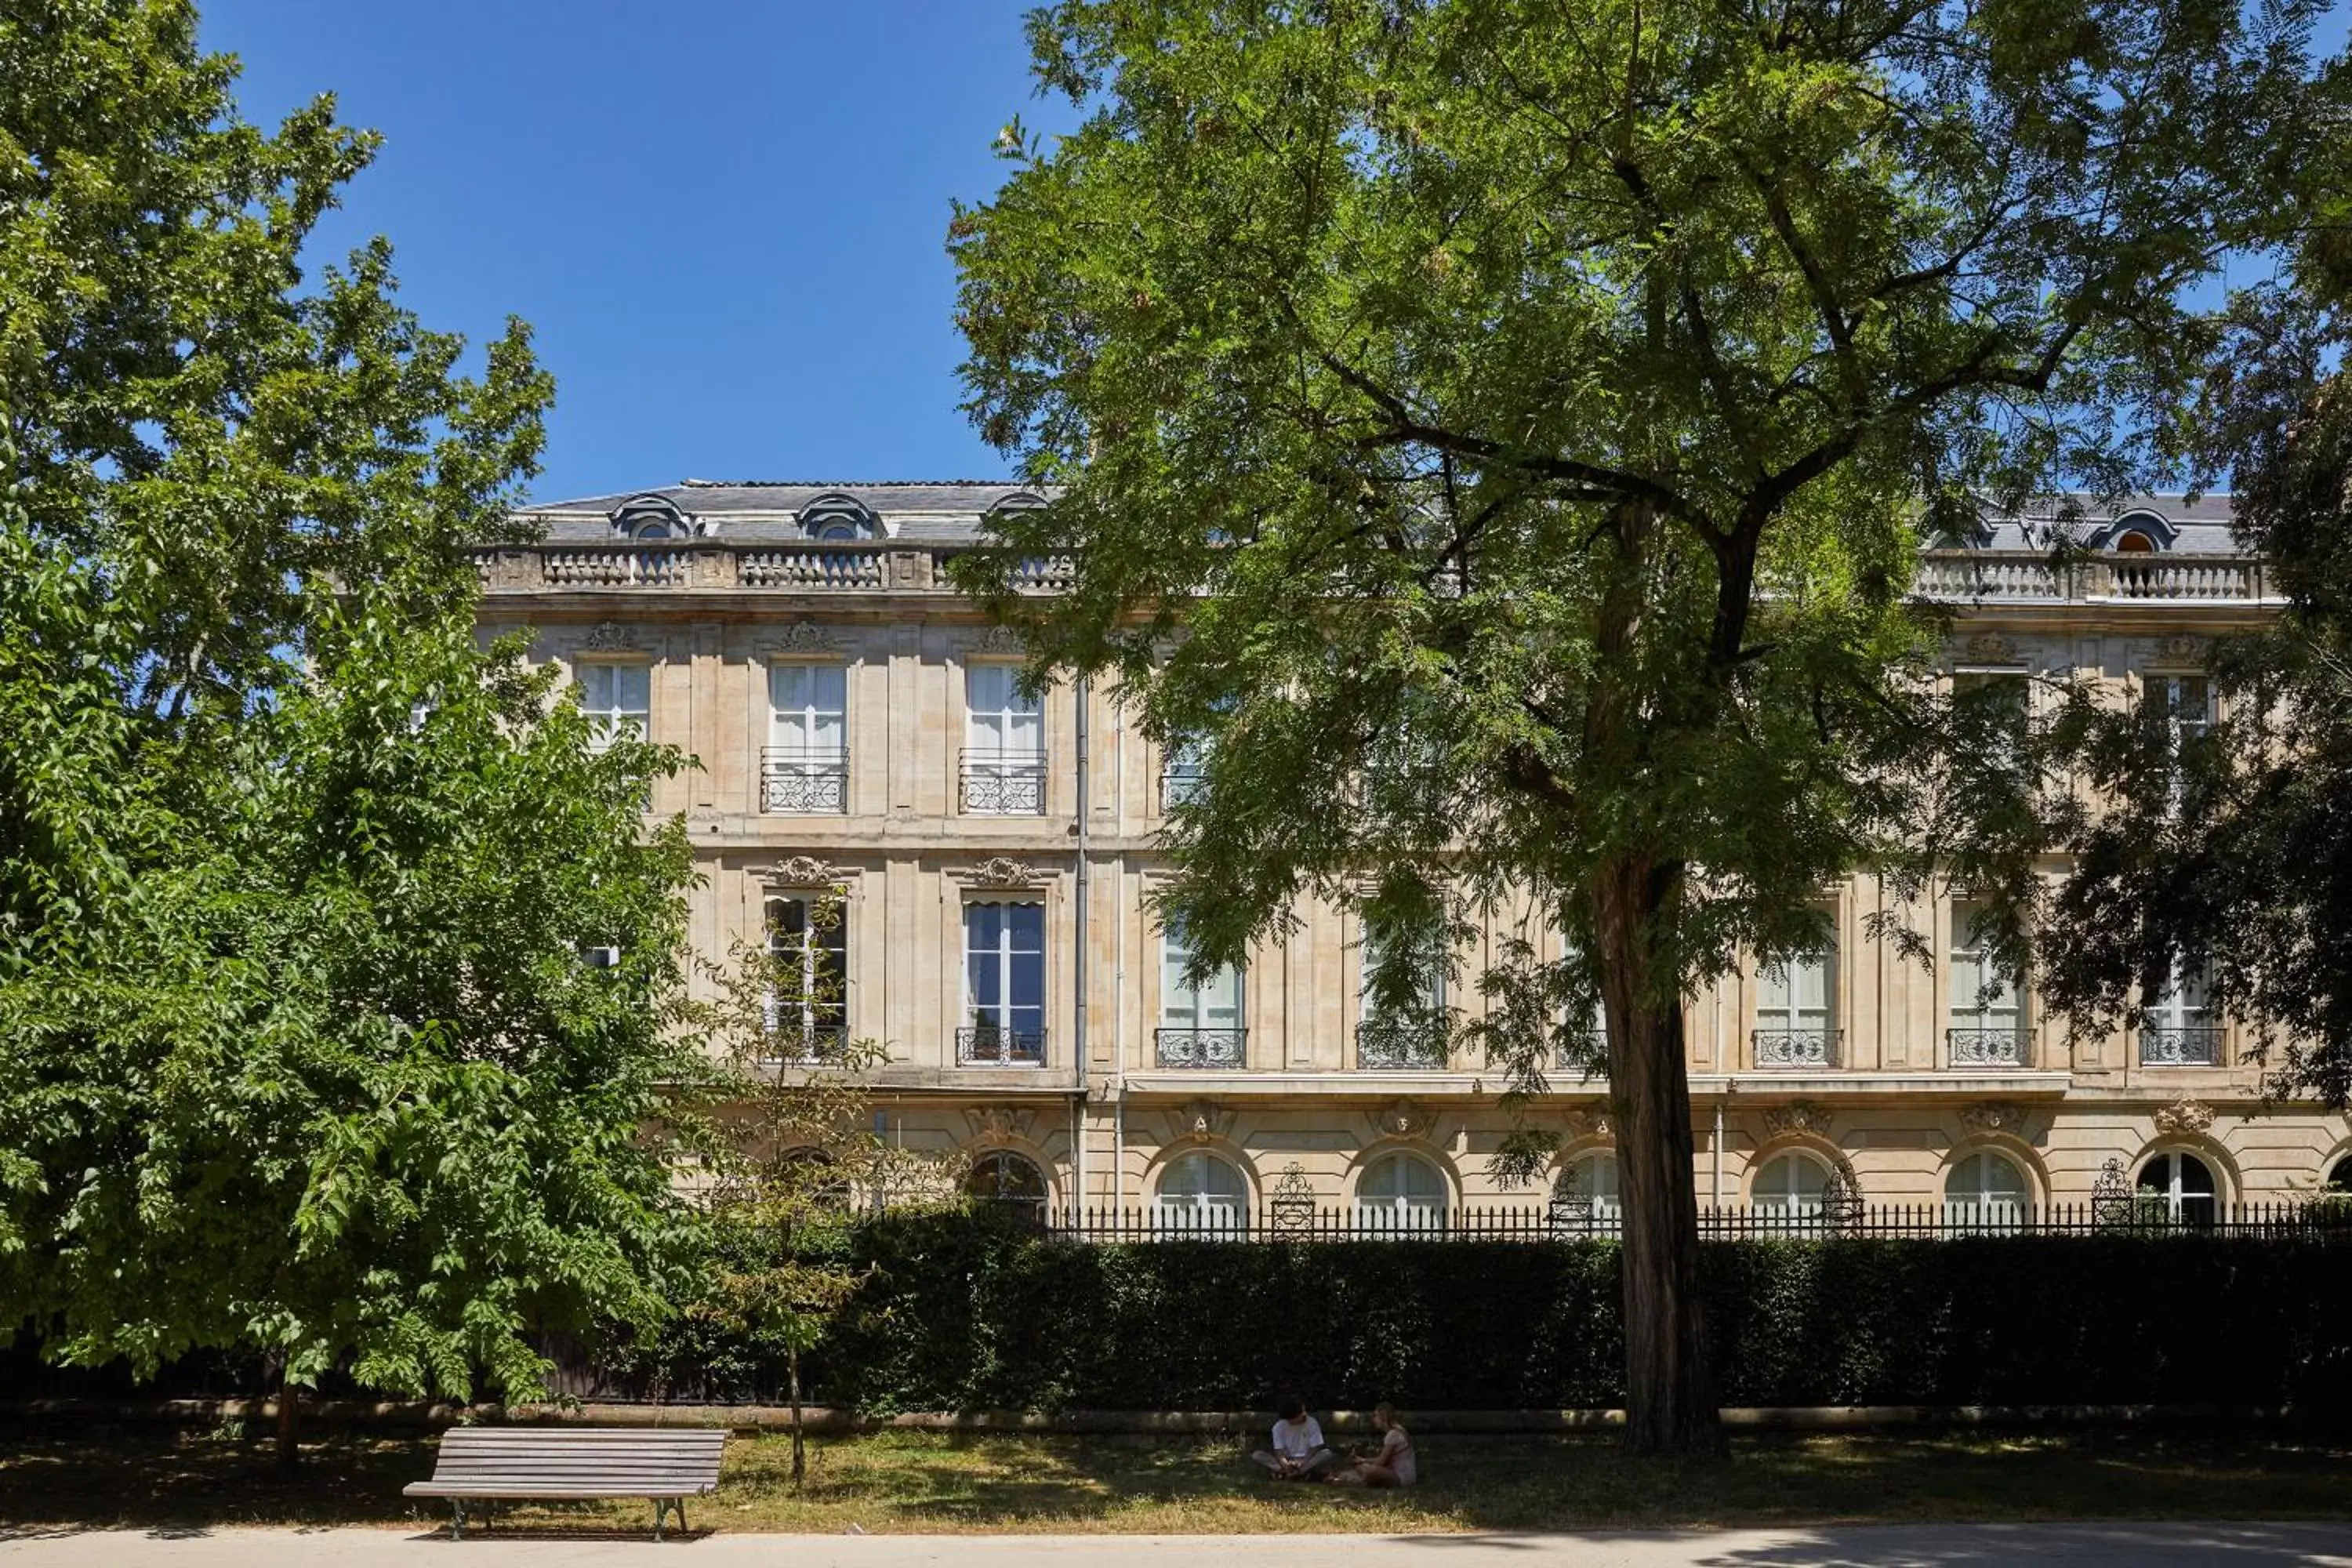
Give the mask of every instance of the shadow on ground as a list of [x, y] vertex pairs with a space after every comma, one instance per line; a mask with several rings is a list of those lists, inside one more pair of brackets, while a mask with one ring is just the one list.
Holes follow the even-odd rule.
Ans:
[[[1240, 1441], [959, 1436], [902, 1432], [812, 1442], [806, 1485], [791, 1486], [788, 1440], [765, 1436], [731, 1442], [720, 1493], [688, 1505], [695, 1531], [1205, 1532], [1532, 1531], [1972, 1521], [2341, 1520], [2352, 1516], [2351, 1442], [2273, 1434], [2073, 1429], [2065, 1432], [1743, 1436], [1721, 1464], [1628, 1460], [1608, 1437], [1427, 1437], [1421, 1443], [1426, 1484], [1402, 1494], [1269, 1483], [1246, 1466]], [[128, 1426], [109, 1430], [15, 1433], [0, 1448], [0, 1518], [19, 1531], [102, 1528], [197, 1531], [238, 1525], [441, 1525], [446, 1510], [401, 1497], [401, 1487], [431, 1472], [431, 1438], [342, 1434], [310, 1446], [295, 1476], [281, 1473], [268, 1447], [226, 1436]], [[505, 1511], [494, 1533], [552, 1531], [650, 1534], [650, 1512], [641, 1500], [589, 1505], [531, 1505]], [[1726, 1565], [1835, 1563], [1833, 1556], [1722, 1558]], [[2214, 1543], [2220, 1555], [2259, 1552], [2248, 1535]], [[1994, 1560], [1957, 1555], [1903, 1560], [1941, 1564]]]

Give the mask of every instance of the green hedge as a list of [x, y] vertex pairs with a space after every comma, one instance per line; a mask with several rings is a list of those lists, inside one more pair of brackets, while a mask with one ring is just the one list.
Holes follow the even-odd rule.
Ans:
[[[1612, 1243], [1413, 1242], [1073, 1244], [957, 1215], [865, 1226], [848, 1245], [877, 1274], [806, 1368], [811, 1399], [867, 1411], [1259, 1408], [1280, 1388], [1298, 1387], [1318, 1405], [1362, 1407], [1383, 1396], [1419, 1409], [1602, 1407], [1622, 1402], [1617, 1251]], [[2335, 1401], [2352, 1388], [2352, 1245], [2322, 1238], [2243, 1239], [2168, 1236], [1724, 1243], [1705, 1248], [1704, 1275], [1719, 1391], [1726, 1405], [2219, 1404], [2278, 1406]], [[692, 1319], [607, 1369], [604, 1391], [744, 1400], [771, 1398], [781, 1382], [781, 1356]]]

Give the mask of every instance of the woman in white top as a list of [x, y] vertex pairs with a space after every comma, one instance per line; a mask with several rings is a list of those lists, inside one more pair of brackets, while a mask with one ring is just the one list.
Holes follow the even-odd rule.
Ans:
[[1383, 1435], [1378, 1451], [1333, 1476], [1336, 1483], [1381, 1488], [1406, 1487], [1416, 1483], [1418, 1477], [1417, 1457], [1408, 1433], [1398, 1420], [1392, 1406], [1384, 1401], [1375, 1406], [1371, 1417], [1374, 1427]]

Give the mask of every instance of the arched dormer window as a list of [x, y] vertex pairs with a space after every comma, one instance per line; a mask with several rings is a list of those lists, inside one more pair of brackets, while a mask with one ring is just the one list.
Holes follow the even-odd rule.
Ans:
[[2105, 548], [2121, 553], [2151, 553], [2168, 550], [2178, 531], [2169, 521], [2153, 511], [2139, 509], [2116, 517], [2107, 527], [2103, 542]]
[[667, 498], [656, 494], [643, 494], [630, 498], [609, 515], [616, 534], [623, 538], [638, 541], [657, 541], [695, 537], [700, 531], [698, 522]]
[[1028, 511], [1041, 509], [1047, 505], [1045, 498], [1032, 489], [1022, 489], [1009, 491], [993, 500], [986, 510], [984, 516], [992, 517], [1002, 514]]
[[844, 491], [829, 491], [812, 500], [796, 516], [803, 535], [813, 540], [831, 542], [850, 542], [880, 538], [884, 532], [879, 519], [864, 502]]

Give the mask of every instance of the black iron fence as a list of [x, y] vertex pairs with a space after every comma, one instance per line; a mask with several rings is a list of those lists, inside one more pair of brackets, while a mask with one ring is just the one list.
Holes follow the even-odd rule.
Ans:
[[[2171, 1210], [2161, 1197], [2053, 1205], [1934, 1204], [1813, 1208], [1749, 1205], [1701, 1208], [1698, 1218], [1703, 1240], [1890, 1238], [1928, 1240], [1994, 1236], [2215, 1236], [2352, 1239], [2352, 1204], [2331, 1200], [2268, 1202]], [[1537, 1241], [1615, 1238], [1622, 1231], [1622, 1215], [1571, 1200], [1552, 1203], [1436, 1207], [1386, 1205], [1352, 1207], [1276, 1203], [1255, 1206], [1173, 1205], [1042, 1212], [1039, 1222], [1047, 1234], [1088, 1242], [1131, 1242], [1200, 1240], [1330, 1241], [1402, 1239]]]

